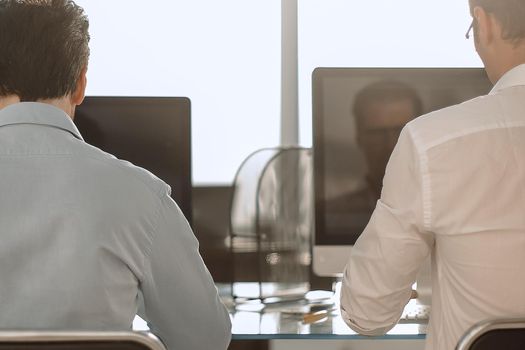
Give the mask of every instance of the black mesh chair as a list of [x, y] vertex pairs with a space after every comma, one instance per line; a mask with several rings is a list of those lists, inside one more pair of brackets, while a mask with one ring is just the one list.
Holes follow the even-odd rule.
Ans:
[[518, 319], [499, 319], [483, 321], [473, 326], [465, 333], [456, 346], [456, 350], [521, 350], [525, 349], [525, 317]]
[[0, 331], [0, 350], [108, 350], [166, 350], [162, 343], [155, 335], [145, 332], [137, 332], [127, 331], [119, 332], [75, 331]]

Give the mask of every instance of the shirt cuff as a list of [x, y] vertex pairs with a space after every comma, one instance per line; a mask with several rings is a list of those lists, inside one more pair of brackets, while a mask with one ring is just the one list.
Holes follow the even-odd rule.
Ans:
[[354, 319], [349, 316], [345, 310], [341, 306], [341, 315], [346, 324], [353, 330], [358, 333], [362, 335], [369, 336], [380, 336], [385, 334], [394, 327], [398, 322], [390, 324], [384, 326], [384, 325], [372, 328], [363, 327], [357, 323]]

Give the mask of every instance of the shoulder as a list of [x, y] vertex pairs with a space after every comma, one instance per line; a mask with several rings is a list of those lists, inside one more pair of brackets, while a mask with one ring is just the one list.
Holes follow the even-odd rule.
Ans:
[[494, 115], [498, 113], [498, 103], [494, 103], [499, 98], [495, 95], [483, 95], [456, 105], [437, 110], [421, 116], [408, 123], [406, 128], [416, 146], [420, 152], [428, 151], [431, 148], [465, 135], [489, 128], [494, 122]]
[[105, 187], [110, 187], [110, 191], [125, 193], [125, 197], [134, 196], [141, 197], [143, 201], [149, 199], [156, 201], [166, 195], [171, 193], [171, 188], [165, 182], [149, 171], [145, 169], [135, 165], [128, 161], [119, 159], [112, 155], [84, 142], [79, 146], [83, 148], [81, 160], [84, 173], [88, 176], [96, 176], [100, 180], [97, 182]]

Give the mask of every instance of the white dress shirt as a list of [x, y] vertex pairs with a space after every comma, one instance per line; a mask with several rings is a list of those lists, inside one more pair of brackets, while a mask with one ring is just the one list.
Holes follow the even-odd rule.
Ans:
[[143, 296], [145, 313], [141, 315], [170, 349], [225, 349], [229, 343], [231, 326], [229, 316], [220, 300], [211, 277], [198, 252], [198, 243], [181, 211], [169, 195], [170, 187], [147, 171], [120, 160], [85, 143], [71, 119], [62, 111], [48, 104], [36, 103], [17, 103], [0, 110], [0, 329], [58, 329], [129, 330], [139, 305], [139, 291]]
[[342, 315], [350, 327], [360, 333], [370, 335], [384, 334], [395, 325], [409, 299], [418, 269], [428, 254], [432, 255], [432, 309], [426, 343], [426, 350], [452, 350], [463, 333], [475, 323], [488, 318], [525, 316], [525, 65], [520, 65], [507, 72], [497, 83], [489, 94], [415, 119], [404, 128], [386, 170], [382, 194], [369, 223], [354, 247], [345, 271], [341, 297]]

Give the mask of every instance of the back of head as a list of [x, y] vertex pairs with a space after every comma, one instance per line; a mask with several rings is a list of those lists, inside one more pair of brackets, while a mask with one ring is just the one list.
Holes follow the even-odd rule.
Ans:
[[522, 42], [525, 37], [525, 0], [469, 0], [471, 14], [474, 8], [478, 6], [483, 8], [487, 12], [493, 14], [496, 19], [500, 22], [503, 31], [502, 36], [503, 39], [518, 43]]
[[59, 98], [74, 92], [79, 75], [87, 65], [89, 54], [89, 47], [88, 20], [84, 13], [83, 9], [70, 0], [0, 0], [0, 97], [16, 95], [23, 101], [33, 101]]

